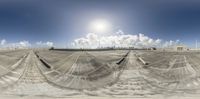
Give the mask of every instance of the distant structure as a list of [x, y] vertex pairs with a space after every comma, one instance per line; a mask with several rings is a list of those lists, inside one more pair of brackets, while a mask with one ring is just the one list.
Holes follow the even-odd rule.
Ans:
[[152, 50], [157, 50], [157, 48], [155, 47], [152, 47], [148, 49]]
[[177, 46], [176, 45], [174, 49], [176, 50], [174, 51], [183, 51], [190, 50], [184, 45], [178, 45]]
[[50, 50], [54, 50], [54, 47], [51, 47]]

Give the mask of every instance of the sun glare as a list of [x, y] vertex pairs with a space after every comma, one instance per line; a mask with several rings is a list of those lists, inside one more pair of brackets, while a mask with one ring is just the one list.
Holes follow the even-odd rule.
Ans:
[[93, 32], [98, 33], [103, 33], [108, 32], [111, 27], [110, 28], [110, 23], [108, 21], [104, 20], [96, 20], [92, 22], [91, 22], [90, 26], [90, 30]]

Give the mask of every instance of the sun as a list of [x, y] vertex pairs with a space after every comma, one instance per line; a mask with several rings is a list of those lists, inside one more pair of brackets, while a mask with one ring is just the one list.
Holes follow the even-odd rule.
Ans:
[[109, 31], [111, 27], [110, 23], [106, 20], [101, 19], [97, 19], [99, 20], [96, 20], [92, 22], [91, 21], [90, 27], [90, 31], [96, 33], [105, 33]]

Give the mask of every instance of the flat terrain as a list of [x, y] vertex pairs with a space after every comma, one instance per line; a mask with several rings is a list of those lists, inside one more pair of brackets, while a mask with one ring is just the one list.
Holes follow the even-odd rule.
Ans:
[[91, 97], [102, 98], [110, 98], [114, 97], [119, 98], [150, 98], [164, 96], [174, 96], [185, 95], [189, 97], [193, 96], [198, 97], [200, 86], [200, 52], [174, 52], [152, 51], [130, 51], [126, 50], [94, 51], [72, 51], [26, 50], [15, 50], [11, 51], [0, 51], [0, 87], [1, 89], [0, 94], [3, 98], [22, 97], [29, 97], [46, 98], [50, 97], [65, 98], [78, 98], [83, 97], [87, 98]]

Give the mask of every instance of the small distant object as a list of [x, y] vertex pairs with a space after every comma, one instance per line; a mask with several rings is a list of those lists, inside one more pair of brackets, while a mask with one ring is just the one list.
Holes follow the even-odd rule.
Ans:
[[153, 47], [151, 47], [150, 50], [157, 50], [157, 48]]
[[48, 50], [54, 50], [54, 47], [52, 47]]
[[145, 51], [145, 49], [148, 50], [157, 50], [157, 48], [155, 47], [152, 47], [148, 48], [144, 48]]

